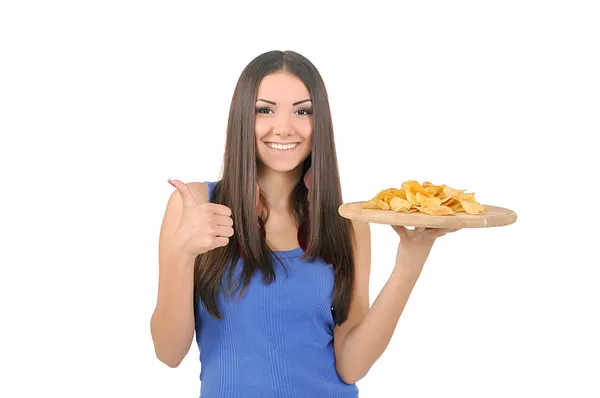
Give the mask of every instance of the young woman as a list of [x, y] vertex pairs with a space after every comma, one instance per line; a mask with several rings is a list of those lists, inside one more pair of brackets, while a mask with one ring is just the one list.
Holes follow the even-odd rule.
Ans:
[[177, 180], [168, 180], [176, 189], [169, 199], [161, 228], [159, 248], [159, 283], [157, 304], [151, 320], [151, 330], [157, 358], [171, 367], [178, 366], [189, 350], [195, 333], [201, 360], [201, 396], [209, 398], [358, 397], [356, 382], [363, 378], [388, 345], [402, 311], [435, 240], [449, 231], [395, 228], [400, 238], [394, 271], [371, 307], [369, 301], [370, 233], [368, 224], [346, 220], [337, 211], [342, 199], [332, 124], [326, 89], [319, 72], [309, 60], [295, 52], [271, 51], [258, 56], [243, 71], [234, 92], [229, 116], [222, 178], [217, 181], [183, 183]]

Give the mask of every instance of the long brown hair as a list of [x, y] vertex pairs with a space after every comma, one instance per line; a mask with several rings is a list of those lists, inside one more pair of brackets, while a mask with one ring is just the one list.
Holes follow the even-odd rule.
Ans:
[[[196, 305], [201, 300], [207, 312], [218, 319], [222, 318], [218, 305], [218, 295], [222, 288], [230, 295], [241, 285], [240, 297], [256, 272], [262, 272], [263, 283], [272, 283], [275, 279], [273, 253], [265, 242], [264, 224], [267, 220], [259, 218], [256, 203], [257, 160], [255, 142], [255, 104], [259, 85], [263, 77], [271, 73], [284, 70], [293, 74], [303, 81], [309, 92], [313, 105], [312, 151], [303, 164], [303, 175], [312, 165], [312, 178], [311, 201], [307, 199], [308, 190], [301, 177], [292, 193], [292, 211], [300, 231], [298, 238], [305, 253], [303, 258], [312, 261], [320, 258], [333, 266], [335, 278], [332, 302], [332, 308], [336, 324], [344, 323], [348, 314], [354, 279], [354, 254], [352, 250], [353, 231], [351, 223], [338, 215], [338, 207], [343, 204], [330, 109], [326, 89], [320, 73], [310, 61], [300, 54], [290, 51], [271, 51], [262, 54], [251, 61], [243, 71], [234, 90], [229, 114], [222, 177], [215, 186], [212, 201], [227, 206], [231, 209], [235, 232], [227, 246], [215, 249], [198, 256], [195, 262], [194, 296]], [[236, 283], [232, 284], [233, 266], [241, 257], [243, 266]], [[268, 204], [261, 195], [261, 201], [268, 217]]]

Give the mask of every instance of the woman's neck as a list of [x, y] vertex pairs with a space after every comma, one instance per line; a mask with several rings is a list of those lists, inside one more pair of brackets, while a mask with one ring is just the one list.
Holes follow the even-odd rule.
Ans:
[[288, 202], [291, 192], [301, 178], [302, 168], [302, 164], [296, 168], [288, 172], [283, 172], [275, 171], [267, 167], [263, 166], [259, 169], [258, 178], [258, 182], [261, 194], [269, 204], [270, 209], [277, 212], [289, 210]]

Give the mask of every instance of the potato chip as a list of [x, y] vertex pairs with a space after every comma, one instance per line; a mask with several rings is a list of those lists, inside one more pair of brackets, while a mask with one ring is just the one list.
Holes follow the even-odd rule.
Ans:
[[464, 200], [475, 201], [474, 193], [461, 193], [455, 197], [458, 200]]
[[389, 192], [384, 195], [383, 196], [381, 199], [382, 200], [389, 204], [390, 200], [395, 197], [396, 197], [398, 193], [398, 189], [397, 191]]
[[438, 195], [439, 189], [436, 187], [430, 186], [425, 188], [427, 194], [431, 196], [435, 196]]
[[373, 199], [363, 203], [360, 207], [363, 209], [378, 209], [377, 204], [377, 200]]
[[461, 200], [460, 203], [463, 209], [469, 214], [478, 214], [483, 212], [487, 209], [484, 206], [474, 201], [468, 200]]
[[388, 188], [378, 193], [373, 199], [378, 199], [376, 200], [382, 199], [387, 195], [395, 192], [399, 190], [396, 188]]
[[452, 215], [454, 215], [454, 211], [450, 208], [446, 206], [430, 206], [428, 207], [416, 207], [417, 209], [418, 210], [427, 214], [439, 216]]
[[406, 212], [411, 209], [412, 205], [408, 200], [403, 199], [399, 197], [393, 197], [390, 201], [390, 209], [399, 212]]
[[379, 192], [370, 200], [360, 206], [364, 209], [389, 210], [407, 214], [417, 212], [419, 212], [430, 215], [443, 216], [450, 216], [460, 212], [465, 212], [469, 214], [479, 214], [488, 210], [487, 208], [476, 201], [474, 193], [469, 193], [462, 189], [456, 189], [443, 184], [439, 186], [427, 181], [422, 184], [415, 180], [407, 180], [401, 184], [401, 188], [388, 188]]
[[384, 210], [390, 210], [390, 207], [388, 203], [382, 200], [379, 200], [377, 203], [377, 208]]
[[416, 199], [422, 207], [437, 206], [441, 205], [441, 199], [436, 197], [430, 197], [419, 193], [416, 194]]
[[406, 198], [410, 203], [414, 205], [419, 204], [419, 203], [416, 198], [416, 194], [411, 191], [406, 191]]
[[435, 188], [439, 190], [443, 189], [446, 185], [436, 185], [428, 181], [424, 181], [426, 182], [423, 182], [422, 186], [427, 189], [428, 188]]
[[401, 199], [406, 200], [406, 191], [404, 189], [400, 189], [392, 194], [393, 197], [397, 197]]
[[466, 190], [460, 190], [449, 187], [448, 188], [447, 186], [443, 188], [443, 193], [448, 197], [455, 197], [464, 192]]
[[405, 182], [401, 185], [402, 189], [403, 187], [407, 193], [410, 192], [416, 193], [419, 192], [423, 194], [427, 194], [426, 190], [416, 181], [414, 180], [410, 180]]

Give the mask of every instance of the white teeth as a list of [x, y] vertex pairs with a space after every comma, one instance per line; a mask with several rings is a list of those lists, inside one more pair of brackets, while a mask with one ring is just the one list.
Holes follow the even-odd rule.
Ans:
[[297, 146], [297, 143], [291, 144], [284, 144], [286, 145], [271, 143], [267, 143], [268, 146], [275, 149], [282, 150], [286, 150], [291, 149]]

